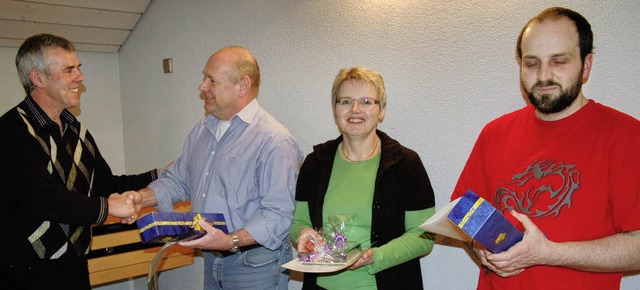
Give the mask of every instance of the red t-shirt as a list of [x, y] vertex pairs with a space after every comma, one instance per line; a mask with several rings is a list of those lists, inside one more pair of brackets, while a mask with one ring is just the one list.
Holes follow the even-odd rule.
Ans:
[[[507, 212], [511, 209], [527, 215], [545, 234], [547, 238], [555, 242], [591, 240], [621, 232], [640, 230], [640, 132], [640, 122], [634, 118], [590, 100], [585, 106], [567, 118], [551, 122], [543, 121], [535, 116], [533, 107], [529, 106], [501, 117], [487, 124], [481, 133], [461, 174], [451, 199], [457, 198], [470, 189], [491, 202], [516, 225], [516, 220]], [[549, 266], [534, 266], [513, 277], [502, 278], [490, 272], [480, 271], [478, 289], [598, 289], [619, 289], [623, 273], [594, 273]]]

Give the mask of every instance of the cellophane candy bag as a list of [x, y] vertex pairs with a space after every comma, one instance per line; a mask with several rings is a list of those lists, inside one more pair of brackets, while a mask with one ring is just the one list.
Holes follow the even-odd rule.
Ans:
[[353, 217], [349, 215], [332, 215], [328, 217], [328, 224], [322, 229], [318, 231], [319, 236], [312, 236], [306, 245], [308, 252], [299, 252], [299, 258], [301, 264], [345, 264], [347, 259], [347, 254], [349, 247], [348, 233], [353, 223]]

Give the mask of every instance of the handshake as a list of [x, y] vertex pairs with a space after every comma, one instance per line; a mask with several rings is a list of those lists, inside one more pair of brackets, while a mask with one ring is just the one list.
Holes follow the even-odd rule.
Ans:
[[[121, 194], [117, 193], [111, 194], [108, 199], [108, 214], [111, 216], [116, 217], [121, 219], [121, 223], [126, 224], [130, 224], [136, 221], [138, 214], [142, 208], [156, 205], [155, 193], [153, 191], [150, 187], [147, 187], [137, 191], [127, 191]], [[156, 169], [156, 175], [160, 176], [162, 172], [173, 165], [174, 161], [172, 161], [163, 168]], [[147, 201], [143, 200], [146, 196]]]
[[126, 224], [130, 224], [136, 221], [139, 212], [143, 207], [143, 196], [142, 192], [138, 191], [128, 191], [121, 194], [115, 193], [111, 194], [107, 200], [108, 202], [108, 213], [110, 216], [117, 217], [121, 219], [121, 223]]

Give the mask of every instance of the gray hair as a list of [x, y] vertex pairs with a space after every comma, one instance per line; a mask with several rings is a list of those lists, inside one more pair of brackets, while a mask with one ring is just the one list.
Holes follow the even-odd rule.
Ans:
[[34, 67], [48, 75], [50, 74], [50, 61], [46, 56], [47, 50], [51, 48], [61, 48], [70, 52], [76, 51], [74, 45], [68, 40], [62, 37], [49, 34], [38, 34], [30, 37], [25, 40], [20, 47], [16, 56], [15, 62], [18, 73], [23, 86], [27, 93], [31, 92], [35, 87], [30, 78], [30, 71]]

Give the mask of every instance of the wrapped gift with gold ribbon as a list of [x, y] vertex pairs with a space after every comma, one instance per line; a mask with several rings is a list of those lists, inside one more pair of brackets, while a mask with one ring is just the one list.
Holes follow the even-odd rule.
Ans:
[[475, 239], [490, 251], [494, 253], [498, 253], [506, 250], [523, 238], [523, 233], [514, 226], [488, 201], [480, 197], [469, 189], [457, 202], [449, 214], [448, 217], [451, 222], [464, 231], [471, 239]]
[[136, 221], [142, 242], [145, 243], [165, 243], [195, 239], [207, 234], [197, 221], [203, 219], [212, 226], [228, 234], [226, 222], [223, 214], [217, 213], [168, 212], [150, 212]]

